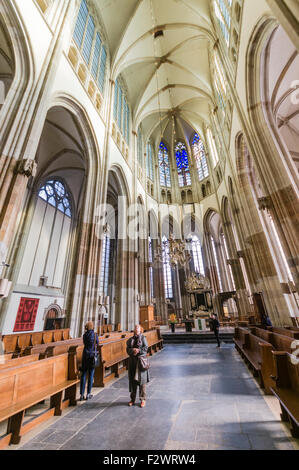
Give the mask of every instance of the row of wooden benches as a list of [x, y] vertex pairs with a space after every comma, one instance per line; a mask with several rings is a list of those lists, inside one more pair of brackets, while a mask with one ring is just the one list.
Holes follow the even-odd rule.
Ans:
[[58, 329], [56, 330], [50, 330], [37, 332], [3, 335], [1, 339], [3, 343], [5, 353], [14, 353], [19, 352], [23, 350], [27, 347], [55, 342], [70, 339], [70, 329]]
[[[76, 387], [79, 380], [79, 372], [84, 347], [81, 338], [55, 342], [51, 346], [43, 345], [33, 346], [30, 350], [31, 354], [12, 359], [12, 354], [4, 355], [0, 364], [0, 422], [8, 419], [7, 434], [0, 441], [0, 449], [10, 444], [18, 444], [22, 436], [43, 421], [52, 416], [59, 416], [64, 407], [76, 405]], [[127, 369], [128, 357], [126, 350], [127, 338], [117, 338], [106, 342], [99, 345], [100, 366], [95, 369], [94, 387], [104, 387], [106, 383]], [[32, 420], [24, 422], [25, 411], [50, 397], [50, 406], [48, 410]], [[145, 333], [149, 345], [148, 354], [152, 354], [163, 347], [163, 341], [159, 330], [153, 330]], [[34, 348], [43, 348], [47, 346], [46, 350], [38, 350]]]
[[285, 421], [289, 421], [291, 425], [291, 432], [294, 437], [299, 437], [299, 361], [297, 355], [299, 348], [299, 341], [291, 334], [287, 335], [283, 335], [281, 329], [275, 327], [270, 330], [265, 330], [261, 328], [253, 327], [249, 329], [238, 327], [235, 330], [235, 336], [234, 341], [237, 349], [245, 361], [253, 371], [254, 375], [259, 377], [261, 386], [265, 389], [265, 394], [273, 394], [279, 399], [282, 411], [281, 418]]

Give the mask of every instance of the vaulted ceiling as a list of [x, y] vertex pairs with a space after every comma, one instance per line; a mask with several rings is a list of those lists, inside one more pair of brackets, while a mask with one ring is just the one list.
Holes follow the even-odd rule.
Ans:
[[112, 63], [112, 74], [115, 80], [120, 74], [126, 82], [129, 100], [133, 111], [133, 125], [136, 131], [141, 122], [145, 139], [152, 137], [156, 143], [172, 121], [173, 114], [177, 117], [185, 128], [191, 127], [200, 132], [204, 123], [209, 121], [209, 112], [213, 104], [210, 63], [212, 51], [216, 38], [210, 16], [210, 0], [102, 0], [97, 6], [106, 30]]

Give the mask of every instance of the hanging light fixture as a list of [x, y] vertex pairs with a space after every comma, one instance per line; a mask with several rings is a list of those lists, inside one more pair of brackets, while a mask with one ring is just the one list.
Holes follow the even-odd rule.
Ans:
[[[169, 239], [162, 241], [162, 243], [158, 244], [155, 250], [154, 257], [154, 264], [162, 264], [164, 260], [164, 255], [166, 251], [168, 251], [170, 266], [175, 269], [178, 265], [185, 266], [190, 262], [191, 256], [185, 244], [182, 240], [175, 240], [173, 234], [170, 234]], [[159, 37], [163, 37], [163, 31], [155, 30], [156, 26], [155, 24], [153, 0], [151, 0], [151, 4], [152, 26], [153, 30], [154, 52], [156, 68], [155, 75], [156, 75], [157, 93], [159, 112], [160, 134], [160, 142], [162, 142], [164, 134], [162, 124], [163, 118], [162, 120], [161, 104], [159, 86], [158, 68], [161, 63], [161, 59], [156, 52], [156, 39]], [[174, 145], [176, 142], [176, 130], [175, 113], [172, 108], [170, 115], [172, 118]], [[168, 221], [169, 219], [169, 201], [167, 197], [168, 215]], [[169, 86], [170, 102], [172, 102], [170, 87]]]

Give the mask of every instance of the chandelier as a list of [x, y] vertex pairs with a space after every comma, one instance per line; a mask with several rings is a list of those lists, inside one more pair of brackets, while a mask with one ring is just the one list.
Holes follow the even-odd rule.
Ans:
[[185, 243], [181, 240], [175, 240], [171, 233], [168, 240], [162, 241], [162, 245], [158, 245], [155, 251], [155, 255], [154, 259], [155, 263], [163, 263], [165, 259], [165, 255], [169, 257], [169, 263], [172, 268], [176, 268], [179, 265], [184, 267], [188, 265], [191, 259], [191, 254], [187, 251]]

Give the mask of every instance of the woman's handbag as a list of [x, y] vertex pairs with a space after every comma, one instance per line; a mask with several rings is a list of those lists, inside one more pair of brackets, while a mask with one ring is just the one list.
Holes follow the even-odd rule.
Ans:
[[142, 372], [147, 371], [150, 367], [150, 365], [148, 357], [143, 356], [139, 356], [139, 363], [140, 369]]
[[94, 368], [99, 367], [100, 363], [99, 353], [98, 352], [96, 342], [96, 332], [94, 335], [94, 355], [93, 355], [91, 360], [92, 362], [92, 368]]

